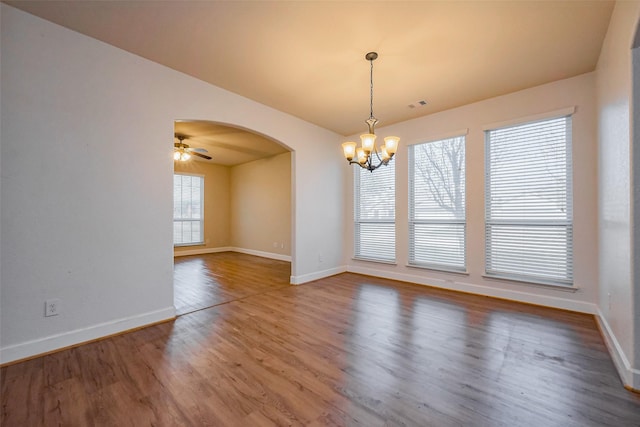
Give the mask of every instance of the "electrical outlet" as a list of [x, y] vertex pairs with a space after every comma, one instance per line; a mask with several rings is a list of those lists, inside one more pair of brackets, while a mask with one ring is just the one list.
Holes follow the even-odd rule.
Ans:
[[50, 299], [45, 301], [45, 317], [56, 316], [59, 314], [60, 310], [60, 300], [58, 299]]

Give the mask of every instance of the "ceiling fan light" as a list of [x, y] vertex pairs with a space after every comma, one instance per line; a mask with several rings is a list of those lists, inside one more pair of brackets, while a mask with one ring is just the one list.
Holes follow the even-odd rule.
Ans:
[[181, 159], [181, 153], [178, 151], [174, 151], [173, 158], [177, 161]]
[[189, 153], [185, 152], [181, 154], [181, 159], [182, 161], [186, 161], [190, 159], [191, 157], [191, 155]]

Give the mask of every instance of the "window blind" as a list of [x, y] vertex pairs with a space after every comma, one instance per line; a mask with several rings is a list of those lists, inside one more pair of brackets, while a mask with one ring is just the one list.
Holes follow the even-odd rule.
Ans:
[[437, 269], [460, 271], [466, 271], [465, 253], [466, 237], [465, 154], [465, 136], [409, 146], [409, 265], [422, 266]]
[[488, 275], [528, 281], [569, 286], [573, 284], [573, 217], [572, 206], [571, 115], [551, 119], [486, 131], [485, 199], [486, 269]]
[[372, 172], [358, 167], [354, 169], [354, 219], [355, 239], [354, 258], [358, 259], [387, 262], [395, 262], [395, 161], [391, 160], [387, 165]]
[[176, 174], [174, 174], [173, 210], [174, 222], [173, 233], [174, 245], [190, 245], [203, 243], [203, 196], [204, 178], [200, 176]]

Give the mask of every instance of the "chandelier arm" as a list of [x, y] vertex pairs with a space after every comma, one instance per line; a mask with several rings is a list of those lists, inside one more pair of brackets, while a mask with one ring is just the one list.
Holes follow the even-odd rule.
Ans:
[[362, 164], [357, 161], [352, 160], [347, 162], [349, 165], [356, 164], [362, 168], [368, 170], [372, 172], [377, 169], [384, 165], [386, 166], [388, 163], [388, 161], [381, 160], [378, 164], [374, 166], [371, 160], [371, 158], [370, 158], [363, 164]]
[[[388, 164], [388, 162], [381, 158], [377, 151], [375, 151], [375, 154], [378, 160], [378, 165], [373, 169], [369, 169], [372, 171], [378, 168], [384, 164]], [[372, 160], [373, 156], [374, 155], [370, 155], [370, 160], [372, 164], [373, 162]]]
[[[380, 156], [376, 150], [374, 149], [375, 154], [378, 160], [378, 161], [382, 162], [382, 158], [381, 160]], [[374, 156], [370, 155], [371, 158]]]
[[385, 163], [381, 161], [381, 162], [374, 166], [373, 163], [370, 163], [368, 168], [367, 169], [371, 172], [372, 172], [377, 169], [381, 167], [381, 166]]
[[371, 164], [368, 159], [368, 161], [366, 163], [362, 164], [356, 161], [352, 161], [354, 160], [348, 162], [349, 164], [350, 165], [355, 164], [359, 166], [364, 169], [371, 170], [371, 171], [376, 169], [381, 165], [375, 166], [371, 165]]

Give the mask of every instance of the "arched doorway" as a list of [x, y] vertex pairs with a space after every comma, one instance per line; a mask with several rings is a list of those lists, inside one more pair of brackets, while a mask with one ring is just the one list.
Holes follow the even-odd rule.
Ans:
[[[175, 130], [174, 191], [174, 301], [178, 315], [184, 314], [287, 284], [291, 273], [293, 231], [292, 192], [293, 153], [289, 148], [267, 137], [248, 130], [209, 121], [193, 120], [180, 120], [175, 122]], [[240, 274], [255, 268], [255, 273], [244, 276]], [[189, 158], [183, 162], [184, 152]]]

